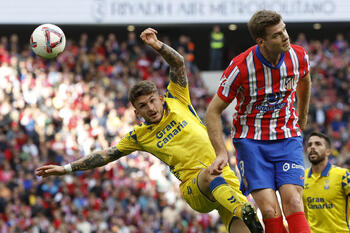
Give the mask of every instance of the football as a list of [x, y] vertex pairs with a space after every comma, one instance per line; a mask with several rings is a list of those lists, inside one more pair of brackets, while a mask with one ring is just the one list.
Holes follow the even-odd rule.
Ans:
[[30, 40], [30, 45], [35, 54], [41, 57], [46, 59], [50, 59], [54, 58], [58, 55], [64, 51], [66, 40], [65, 36], [62, 30], [58, 26], [51, 24], [42, 24], [35, 29], [32, 34]]

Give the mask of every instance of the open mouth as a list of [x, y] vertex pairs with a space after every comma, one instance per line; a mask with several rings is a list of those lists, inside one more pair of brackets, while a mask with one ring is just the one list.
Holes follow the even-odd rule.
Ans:
[[318, 154], [315, 152], [313, 152], [308, 155], [310, 159], [314, 159], [318, 157]]
[[157, 113], [156, 111], [154, 114], [153, 112], [150, 116], [152, 117], [150, 118], [156, 118], [158, 114]]

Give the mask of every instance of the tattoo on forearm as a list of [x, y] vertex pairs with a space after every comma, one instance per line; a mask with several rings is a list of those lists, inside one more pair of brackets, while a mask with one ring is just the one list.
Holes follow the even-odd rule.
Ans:
[[90, 154], [76, 161], [71, 163], [72, 169], [74, 171], [79, 171], [86, 170], [102, 166], [107, 164], [108, 163], [118, 159], [124, 155], [121, 151], [119, 151], [114, 145], [113, 147], [109, 147], [108, 149], [101, 151], [97, 151]]
[[162, 45], [158, 52], [161, 53], [165, 46], [165, 44], [163, 42]]
[[79, 171], [86, 170], [102, 166], [106, 164], [108, 162], [102, 157], [101, 152], [93, 152], [93, 153], [88, 155], [85, 157], [81, 159], [71, 163], [72, 169], [74, 171]]
[[187, 78], [183, 56], [180, 54], [175, 50], [169, 46], [163, 43], [161, 47], [158, 51], [170, 66], [170, 78], [173, 82], [177, 83], [181, 86], [186, 87], [187, 83]]
[[120, 151], [114, 146], [109, 148], [106, 151], [107, 158], [108, 162], [110, 162], [118, 159], [123, 156], [123, 153]]
[[187, 76], [184, 68], [182, 69], [170, 68], [170, 70], [169, 74], [171, 81], [172, 81], [179, 84], [180, 86], [185, 87], [186, 87], [187, 83]]

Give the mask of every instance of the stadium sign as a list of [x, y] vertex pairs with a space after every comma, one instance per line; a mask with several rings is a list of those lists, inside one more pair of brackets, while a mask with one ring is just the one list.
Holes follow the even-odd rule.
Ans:
[[350, 21], [350, 1], [346, 0], [175, 0], [67, 0], [54, 1], [38, 0], [32, 1], [22, 0], [17, 0], [13, 1], [2, 1], [0, 9], [0, 24], [36, 24], [49, 22], [59, 24], [158, 24], [201, 23], [246, 23], [254, 11], [261, 9], [270, 9], [275, 10], [281, 13], [287, 22], [313, 22], [320, 21], [324, 22], [345, 21]]

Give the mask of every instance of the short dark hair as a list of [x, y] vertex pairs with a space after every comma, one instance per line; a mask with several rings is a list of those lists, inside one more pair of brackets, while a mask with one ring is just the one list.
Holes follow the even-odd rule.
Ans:
[[324, 139], [325, 140], [327, 145], [326, 144], [327, 148], [330, 148], [331, 146], [331, 142], [330, 138], [326, 135], [322, 133], [318, 132], [313, 132], [308, 136], [307, 141], [307, 143], [312, 136], [316, 136]]
[[248, 23], [248, 29], [254, 41], [259, 37], [264, 38], [266, 35], [266, 29], [267, 27], [277, 25], [282, 19], [281, 15], [274, 11], [268, 10], [260, 10], [255, 13], [251, 18]]
[[145, 80], [139, 82], [132, 87], [129, 93], [129, 101], [133, 104], [131, 105], [135, 106], [135, 102], [137, 98], [141, 96], [146, 95], [153, 93], [157, 93], [158, 91], [156, 86], [155, 83]]

